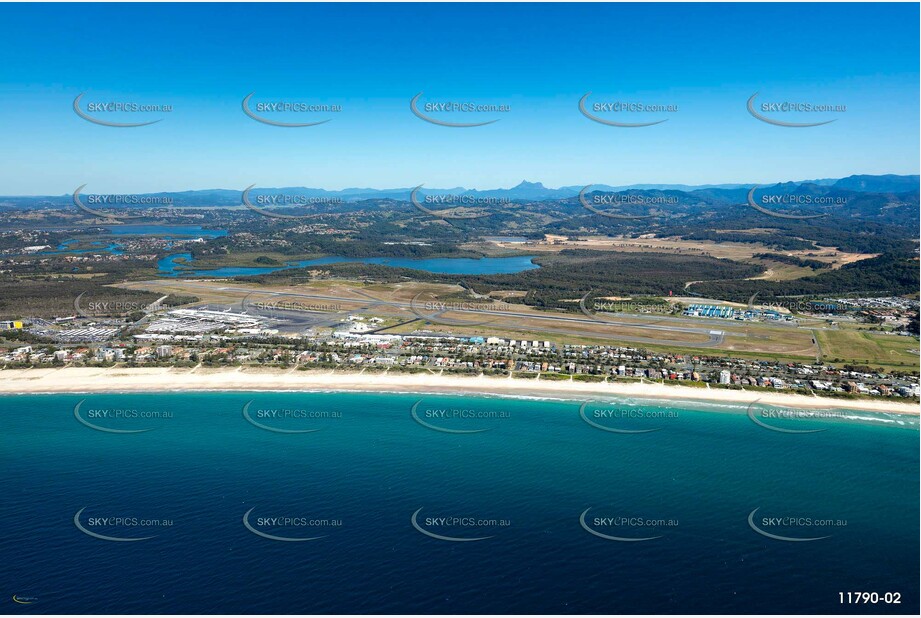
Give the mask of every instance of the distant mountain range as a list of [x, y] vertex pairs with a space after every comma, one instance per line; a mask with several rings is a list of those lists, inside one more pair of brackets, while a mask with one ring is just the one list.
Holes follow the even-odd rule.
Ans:
[[[774, 188], [785, 193], [800, 190], [811, 193], [840, 190], [849, 192], [894, 194], [919, 191], [919, 175], [890, 175], [854, 175], [839, 179], [817, 179], [762, 185], [766, 189]], [[478, 190], [459, 187], [444, 189], [422, 187], [419, 191], [419, 196], [459, 195], [477, 197], [499, 198], [515, 201], [542, 201], [571, 199], [580, 193], [584, 186], [567, 186], [554, 189], [537, 182], [523, 181], [515, 187], [504, 189]], [[303, 187], [284, 187], [280, 188], [254, 188], [251, 192], [252, 199], [262, 196], [282, 196], [304, 198], [334, 198], [348, 202], [367, 200], [385, 200], [408, 201], [413, 188], [376, 189], [372, 188], [351, 188], [333, 191]], [[741, 201], [755, 183], [745, 184], [696, 185], [671, 184], [591, 185], [589, 192], [636, 192], [657, 191], [680, 192], [696, 198]], [[169, 198], [174, 207], [212, 206], [228, 207], [241, 205], [242, 190], [222, 189], [210, 189], [178, 192], [166, 192], [139, 194], [144, 197]], [[37, 207], [54, 208], [72, 204], [72, 196], [68, 194], [61, 196], [0, 196], [0, 207], [13, 208]], [[89, 187], [85, 193], [93, 194]]]

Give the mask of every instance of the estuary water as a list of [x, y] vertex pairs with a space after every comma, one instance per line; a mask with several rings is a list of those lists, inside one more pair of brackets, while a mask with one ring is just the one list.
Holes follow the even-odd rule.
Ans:
[[363, 263], [418, 270], [442, 274], [476, 275], [481, 274], [510, 274], [540, 268], [531, 261], [534, 256], [488, 257], [478, 259], [470, 258], [398, 258], [386, 257], [352, 258], [332, 256], [291, 262], [283, 265], [267, 267], [225, 267], [207, 270], [189, 269], [193, 256], [187, 252], [162, 258], [158, 263], [158, 269], [161, 276], [230, 277], [260, 275], [288, 269], [343, 263]]

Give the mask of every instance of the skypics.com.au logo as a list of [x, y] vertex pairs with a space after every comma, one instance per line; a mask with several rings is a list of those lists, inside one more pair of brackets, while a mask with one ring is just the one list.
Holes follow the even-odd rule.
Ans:
[[774, 101], [762, 102], [756, 105], [755, 100], [760, 93], [756, 92], [748, 99], [746, 107], [748, 111], [754, 118], [771, 125], [790, 128], [805, 128], [823, 126], [834, 122], [838, 119], [831, 119], [814, 122], [793, 122], [779, 119], [775, 116], [779, 114], [810, 114], [819, 113], [826, 116], [831, 113], [843, 113], [847, 111], [847, 106], [842, 104], [821, 103], [806, 101]]
[[141, 218], [145, 215], [132, 215], [124, 213], [111, 213], [98, 210], [97, 207], [139, 207], [172, 206], [173, 202], [172, 198], [168, 196], [130, 194], [81, 194], [87, 184], [83, 184], [75, 190], [72, 197], [74, 205], [83, 212], [106, 219], [124, 220]]
[[747, 519], [749, 527], [755, 532], [762, 536], [778, 541], [789, 542], [812, 542], [827, 539], [833, 536], [830, 532], [846, 527], [848, 523], [846, 519], [838, 519], [823, 517], [815, 517], [798, 514], [781, 514], [773, 516], [755, 516], [762, 508], [758, 507], [751, 511]]
[[619, 300], [599, 300], [597, 299], [592, 302], [592, 312], [587, 314], [591, 317], [596, 316], [596, 312], [638, 314], [655, 314], [670, 315], [674, 313], [673, 306], [665, 301], [657, 302], [654, 300], [635, 300], [631, 299]]
[[647, 196], [632, 194], [609, 194], [594, 192], [589, 200], [586, 194], [593, 185], [586, 185], [579, 193], [578, 198], [581, 205], [592, 213], [609, 218], [622, 219], [645, 219], [654, 216], [653, 214], [635, 215], [618, 212], [607, 209], [611, 207], [637, 206], [650, 207], [679, 203], [677, 197], [671, 196]]
[[580, 525], [587, 532], [597, 537], [610, 541], [633, 543], [639, 542], [652, 541], [663, 538], [667, 529], [678, 527], [679, 521], [675, 518], [657, 518], [634, 515], [617, 515], [603, 516], [599, 515], [589, 518], [588, 515], [593, 507], [589, 507], [582, 512], [579, 518]]
[[[430, 322], [450, 326], [476, 326], [488, 324], [499, 320], [502, 313], [507, 313], [513, 311], [513, 306], [505, 302], [488, 299], [482, 302], [476, 302], [457, 300], [440, 300], [431, 292], [422, 291], [415, 295], [410, 302], [410, 309], [417, 318]], [[481, 319], [469, 320], [448, 318], [443, 316], [452, 312], [485, 316]]]
[[274, 541], [285, 542], [302, 542], [315, 541], [325, 538], [330, 535], [309, 536], [319, 531], [328, 532], [342, 527], [343, 523], [341, 519], [333, 518], [319, 518], [298, 514], [266, 515], [254, 516], [253, 512], [257, 507], [253, 507], [244, 513], [242, 520], [244, 527], [252, 533], [262, 538]]
[[[498, 421], [510, 418], [510, 414], [507, 410], [480, 409], [475, 406], [458, 406], [438, 404], [423, 404], [424, 400], [420, 399], [412, 406], [410, 414], [413, 420], [420, 425], [433, 431], [449, 434], [460, 435], [482, 433], [496, 428]], [[483, 427], [484, 422], [490, 426]]]
[[841, 196], [820, 196], [801, 194], [762, 195], [758, 204], [754, 198], [755, 191], [761, 187], [756, 185], [748, 192], [747, 202], [750, 207], [763, 214], [776, 218], [802, 220], [816, 219], [826, 217], [828, 213], [815, 214], [809, 215], [784, 213], [767, 208], [767, 206], [839, 206], [847, 203], [847, 199]]
[[[128, 128], [149, 126], [160, 122], [163, 118], [159, 118], [135, 122], [121, 122], [113, 120], [116, 118], [125, 119], [134, 114], [146, 114], [148, 119], [153, 115], [163, 116], [162, 114], [172, 112], [173, 108], [171, 104], [156, 103], [158, 104], [140, 103], [135, 101], [99, 100], [83, 102], [85, 92], [79, 94], [73, 101], [73, 111], [81, 118], [93, 124], [109, 127], [120, 128]], [[103, 119], [104, 115], [114, 119], [110, 120]]]
[[343, 198], [319, 196], [310, 196], [294, 194], [281, 194], [277, 193], [257, 195], [250, 195], [257, 185], [253, 184], [244, 189], [241, 196], [242, 204], [249, 209], [265, 217], [284, 219], [301, 219], [318, 217], [318, 213], [307, 213], [299, 215], [286, 214], [272, 209], [288, 207], [315, 207], [327, 205], [340, 205], [344, 203]]
[[328, 421], [343, 419], [343, 413], [337, 410], [315, 409], [307, 405], [296, 407], [285, 407], [267, 404], [254, 404], [257, 400], [251, 400], [242, 407], [242, 417], [249, 423], [255, 427], [273, 433], [293, 435], [315, 433], [323, 430], [330, 426]]
[[579, 301], [579, 310], [586, 316], [599, 323], [622, 325], [621, 321], [604, 319], [600, 313], [630, 313], [645, 314], [652, 313], [666, 315], [673, 313], [673, 306], [666, 301], [657, 301], [653, 299], [647, 301], [606, 297], [593, 297], [598, 293], [593, 289], [587, 292]]
[[248, 315], [284, 322], [301, 322], [307, 319], [313, 327], [333, 327], [345, 321], [349, 313], [340, 303], [315, 299], [305, 298], [297, 294], [257, 292], [251, 292], [242, 300], [241, 305], [242, 312]]
[[[296, 128], [316, 126], [330, 122], [333, 118], [306, 122], [290, 122], [281, 120], [280, 118], [291, 118], [291, 114], [324, 114], [341, 113], [342, 107], [337, 104], [323, 104], [284, 100], [256, 102], [252, 102], [255, 92], [250, 92], [242, 101], [242, 112], [255, 121], [271, 126], [287, 128]], [[279, 119], [275, 119], [268, 117], [277, 114]]]
[[458, 543], [464, 543], [475, 542], [495, 538], [500, 530], [511, 526], [511, 519], [483, 518], [467, 515], [455, 515], [420, 517], [424, 507], [416, 510], [411, 517], [411, 524], [417, 531], [426, 536], [437, 540]]
[[[462, 122], [452, 121], [444, 118], [457, 118], [459, 114], [485, 114], [492, 115], [511, 112], [510, 105], [502, 103], [481, 103], [466, 101], [448, 100], [436, 102], [419, 103], [424, 92], [420, 92], [410, 100], [410, 109], [413, 114], [425, 122], [440, 126], [454, 128], [469, 128], [489, 125], [499, 121], [499, 118], [475, 122]], [[448, 116], [436, 119], [436, 114], [447, 114]]]
[[[414, 207], [426, 214], [440, 220], [459, 220], [476, 219], [494, 214], [493, 212], [476, 212], [487, 208], [507, 205], [512, 202], [507, 198], [458, 194], [424, 195], [420, 202], [419, 195], [423, 185], [419, 184], [410, 192], [410, 200]], [[474, 212], [455, 212], [459, 209], [474, 209]]]
[[82, 292], [75, 298], [73, 303], [76, 314], [83, 318], [97, 321], [122, 323], [132, 315], [140, 314], [142, 317], [161, 310], [165, 308], [163, 303], [169, 296], [163, 296], [151, 303], [144, 303], [140, 301], [120, 297], [84, 299], [86, 292]]
[[173, 519], [144, 517], [133, 514], [128, 515], [107, 513], [106, 516], [87, 516], [84, 522], [83, 513], [90, 507], [83, 507], [73, 516], [73, 523], [79, 531], [95, 539], [112, 542], [138, 542], [152, 539], [159, 535], [136, 536], [152, 530], [172, 527], [174, 523]]
[[99, 432], [122, 435], [146, 433], [162, 427], [165, 420], [170, 420], [174, 418], [173, 411], [158, 409], [153, 410], [135, 407], [133, 404], [123, 407], [117, 404], [110, 404], [96, 403], [86, 404], [87, 399], [83, 399], [74, 406], [73, 413], [75, 420], [84, 426]]
[[760, 400], [756, 400], [747, 406], [747, 414], [750, 420], [761, 428], [780, 433], [791, 434], [809, 434], [827, 431], [830, 427], [821, 427], [821, 421], [847, 419], [847, 413], [841, 410], [805, 409], [788, 408], [759, 404]]
[[658, 116], [665, 114], [678, 113], [678, 104], [665, 104], [636, 101], [619, 100], [613, 101], [592, 103], [589, 110], [587, 102], [592, 92], [590, 91], [579, 100], [578, 107], [580, 112], [590, 120], [608, 126], [624, 128], [637, 128], [653, 126], [666, 122], [668, 118], [639, 122], [624, 122], [620, 119], [626, 119], [628, 114], [654, 114]]
[[596, 429], [611, 433], [622, 434], [639, 434], [656, 432], [664, 429], [663, 421], [670, 420], [678, 418], [678, 412], [674, 410], [653, 409], [640, 406], [608, 405], [591, 404], [586, 402], [581, 405], [579, 410], [580, 418], [586, 423]]

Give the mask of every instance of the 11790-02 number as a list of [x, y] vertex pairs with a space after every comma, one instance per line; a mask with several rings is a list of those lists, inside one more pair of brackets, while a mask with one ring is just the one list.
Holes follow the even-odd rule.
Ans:
[[871, 592], [839, 592], [839, 600], [841, 604], [877, 604], [881, 602], [885, 604], [901, 604], [901, 593], [897, 592], [887, 592], [883, 593]]

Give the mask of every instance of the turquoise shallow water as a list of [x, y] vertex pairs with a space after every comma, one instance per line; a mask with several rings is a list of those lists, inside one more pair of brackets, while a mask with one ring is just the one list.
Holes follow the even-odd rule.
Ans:
[[[581, 406], [578, 402], [438, 395], [348, 393], [168, 393], [143, 394], [0, 396], [0, 453], [6, 485], [1, 507], [0, 578], [10, 594], [34, 602], [6, 609], [20, 613], [99, 612], [615, 613], [694, 612], [911, 613], [918, 609], [918, 422], [853, 412], [846, 419], [773, 421], [784, 428], [826, 430], [808, 434], [784, 434], [759, 427], [739, 408], [607, 399]], [[861, 607], [839, 605], [839, 591], [898, 592], [902, 603]]]

